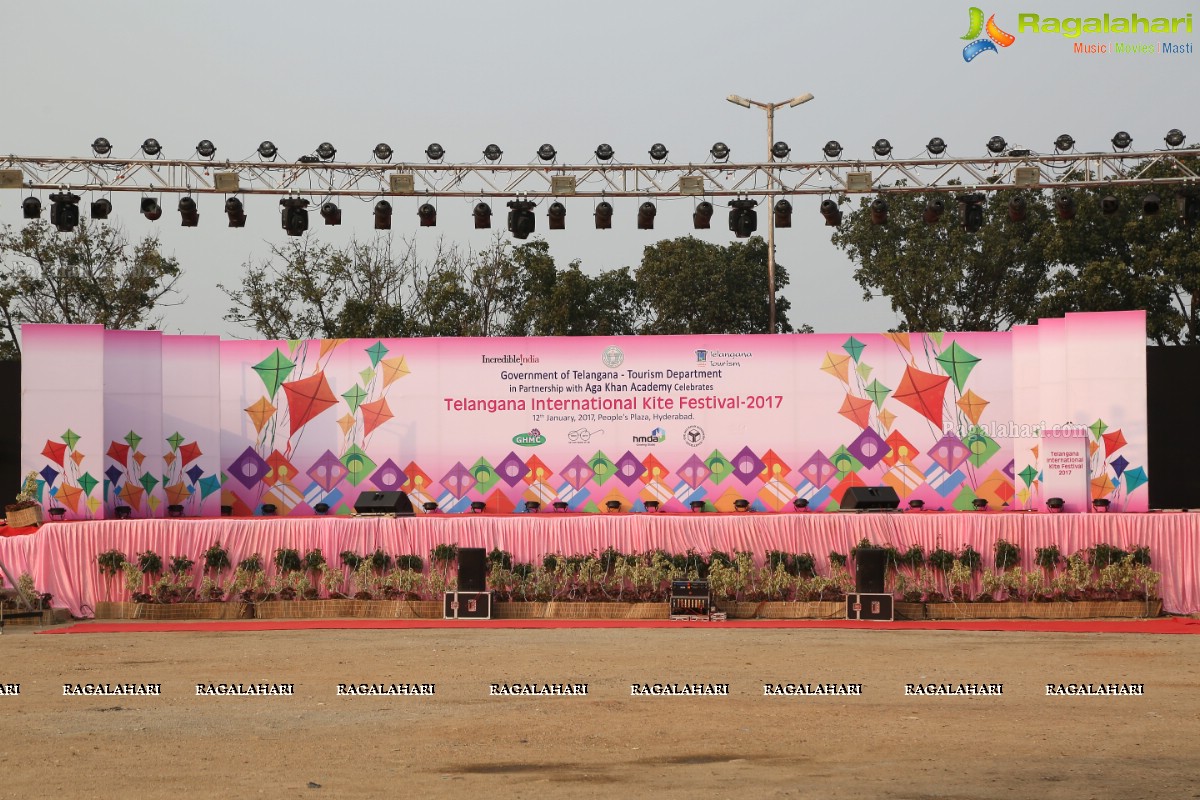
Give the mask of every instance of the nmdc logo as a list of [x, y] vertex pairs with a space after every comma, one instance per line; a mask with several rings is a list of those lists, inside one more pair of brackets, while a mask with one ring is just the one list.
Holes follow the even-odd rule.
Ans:
[[547, 439], [536, 428], [527, 433], [522, 433], [517, 435], [512, 438], [513, 443], [519, 446], [528, 447], [535, 447], [546, 443]]
[[[998, 52], [997, 47], [1007, 47], [1014, 43], [1015, 37], [996, 26], [994, 14], [988, 17], [985, 26], [983, 10], [973, 6], [969, 10], [970, 19], [968, 33], [961, 37], [964, 40], [972, 40], [963, 48], [963, 57], [965, 62], [970, 62], [984, 52]], [[981, 33], [986, 32], [988, 38], [979, 38]]]
[[664, 428], [659, 427], [652, 430], [649, 436], [632, 436], [633, 443], [637, 445], [648, 446], [659, 444], [665, 441], [666, 437], [666, 432]]

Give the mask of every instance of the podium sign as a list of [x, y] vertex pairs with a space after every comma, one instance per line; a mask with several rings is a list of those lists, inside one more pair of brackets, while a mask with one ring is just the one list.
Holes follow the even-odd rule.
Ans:
[[1064, 427], [1057, 429], [1042, 431], [1039, 454], [1042, 468], [1042, 509], [1046, 510], [1045, 501], [1050, 498], [1061, 498], [1063, 502], [1062, 512], [1084, 512], [1090, 509], [1089, 443], [1087, 427]]

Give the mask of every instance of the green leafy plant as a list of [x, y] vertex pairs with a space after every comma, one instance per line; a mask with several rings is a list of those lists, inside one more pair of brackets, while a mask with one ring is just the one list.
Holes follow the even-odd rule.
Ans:
[[113, 577], [120, 573], [127, 560], [125, 554], [121, 551], [117, 549], [112, 549], [101, 553], [97, 556], [97, 560], [101, 574], [107, 577]]
[[955, 554], [940, 547], [938, 547], [930, 553], [927, 561], [930, 566], [945, 573], [949, 573], [955, 562]]
[[430, 556], [431, 561], [436, 564], [443, 565], [447, 565], [456, 560], [459, 548], [457, 544], [438, 544], [432, 550]]
[[239, 572], [243, 572], [251, 574], [261, 572], [263, 567], [262, 555], [257, 552], [239, 562], [237, 568]]
[[172, 555], [169, 560], [170, 564], [169, 569], [171, 573], [177, 575], [189, 572], [195, 564], [194, 560], [186, 556]]
[[712, 565], [719, 564], [727, 568], [732, 566], [732, 561], [730, 556], [727, 552], [716, 550], [710, 552], [708, 562], [709, 560], [710, 570]]
[[279, 548], [275, 552], [272, 560], [277, 570], [281, 573], [288, 573], [302, 570], [303, 564], [299, 551], [293, 548]]
[[350, 550], [347, 550], [340, 553], [339, 557], [342, 565], [353, 571], [358, 569], [359, 566], [364, 559], [364, 557]]
[[1061, 554], [1057, 545], [1052, 544], [1045, 547], [1040, 547], [1035, 549], [1035, 563], [1044, 569], [1049, 570], [1054, 570], [1062, 560]]
[[35, 471], [30, 471], [26, 476], [22, 485], [21, 491], [15, 496], [15, 502], [11, 504], [6, 505], [5, 510], [9, 512], [14, 512], [34, 507], [38, 505], [37, 499], [38, 489], [38, 473]]
[[925, 561], [925, 554], [922, 546], [914, 544], [905, 551], [899, 555], [898, 561], [900, 564], [908, 566], [915, 569], [923, 565]]
[[1134, 564], [1146, 566], [1151, 566], [1150, 546], [1134, 546], [1130, 554], [1132, 556]]
[[1102, 542], [1086, 549], [1086, 559], [1089, 565], [1096, 569], [1101, 569], [1111, 564], [1121, 562], [1129, 553], [1119, 548]]
[[970, 545], [965, 545], [956, 558], [972, 571], [976, 571], [981, 568], [982, 560], [982, 555]]
[[996, 569], [1002, 571], [1010, 569], [1019, 565], [1020, 561], [1020, 548], [1016, 545], [1000, 537], [997, 541], [994, 547], [994, 564]]
[[320, 548], [315, 548], [305, 553], [302, 560], [302, 569], [306, 572], [311, 572], [320, 571], [322, 567], [326, 564], [326, 560]]
[[848, 561], [847, 555], [831, 550], [828, 556], [830, 561], [831, 567], [836, 568], [846, 568]]
[[214, 542], [205, 552], [203, 556], [204, 560], [205, 570], [220, 573], [231, 566], [231, 562], [227, 550], [221, 546], [220, 542]]
[[395, 558], [395, 564], [398, 569], [407, 570], [414, 572], [423, 572], [424, 568], [424, 562], [421, 557], [414, 555], [397, 555]]
[[512, 558], [511, 553], [501, 550], [498, 548], [494, 548], [487, 554], [487, 560], [489, 564], [495, 565], [499, 565], [504, 569], [511, 570], [512, 564]]
[[815, 574], [815, 558], [812, 553], [804, 552], [806, 553], [794, 554], [792, 562], [794, 570], [792, 574], [802, 576], [811, 576]]
[[137, 554], [137, 565], [140, 572], [144, 575], [158, 575], [162, 573], [163, 569], [163, 562], [161, 556], [151, 550], [147, 550]]
[[366, 558], [369, 560], [371, 567], [376, 573], [381, 574], [386, 572], [392, 567], [393, 563], [391, 556], [378, 547]]

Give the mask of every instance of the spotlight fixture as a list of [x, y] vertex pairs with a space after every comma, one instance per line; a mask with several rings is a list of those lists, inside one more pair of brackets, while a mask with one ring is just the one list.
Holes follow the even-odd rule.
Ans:
[[277, 505], [270, 503], [265, 503], [261, 505], [261, 512], [262, 516], [275, 516], [277, 512]]
[[793, 208], [790, 202], [786, 198], [782, 198], [775, 203], [773, 210], [775, 227], [780, 228], [790, 228], [791, 224]]
[[594, 153], [597, 160], [604, 162], [610, 161], [614, 157], [615, 152], [612, 146], [606, 143], [601, 143], [596, 149]]
[[330, 509], [329, 503], [321, 502], [313, 506], [313, 508], [317, 515], [327, 515]]
[[946, 151], [947, 147], [943, 139], [939, 137], [932, 137], [927, 144], [927, 151], [932, 155], [941, 155]]
[[613, 208], [611, 204], [605, 201], [601, 201], [596, 207], [594, 212], [595, 224], [595, 229], [611, 229], [612, 223]]
[[691, 501], [689, 505], [692, 512], [697, 513], [704, 512], [705, 508], [705, 501], [701, 500], [697, 500], [695, 501]]
[[1200, 218], [1200, 197], [1190, 191], [1177, 195], [1177, 204], [1180, 223], [1188, 227], [1194, 227]]
[[734, 501], [733, 505], [736, 512], [744, 513], [750, 511], [750, 505], [749, 501], [743, 498], [740, 498]]
[[993, 154], [997, 155], [1002, 154], [1007, 146], [1007, 143], [1003, 137], [997, 135], [990, 138], [986, 145], [987, 150]]
[[1061, 152], [1066, 152], [1071, 150], [1075, 145], [1075, 140], [1068, 134], [1064, 133], [1055, 138], [1054, 145], [1057, 150]]
[[714, 212], [714, 207], [709, 201], [703, 201], [696, 205], [693, 215], [693, 228], [699, 230], [706, 230], [711, 228], [711, 218]]
[[887, 157], [892, 151], [892, 146], [887, 139], [881, 138], [876, 141], [872, 148], [873, 151], [877, 157]]
[[1024, 222], [1027, 218], [1027, 202], [1023, 197], [1015, 196], [1008, 201], [1008, 217], [1010, 221], [1017, 222]]
[[325, 202], [320, 209], [320, 214], [326, 226], [334, 226], [342, 224], [342, 211], [339, 206], [332, 202]]
[[637, 217], [637, 226], [639, 230], [652, 230], [654, 227], [654, 221], [657, 211], [656, 207], [653, 203], [646, 201], [639, 206]]
[[668, 148], [662, 143], [656, 143], [649, 149], [649, 155], [652, 161], [657, 162], [662, 162], [668, 157]]
[[984, 498], [976, 498], [972, 501], [972, 505], [976, 511], [984, 511], [987, 509], [989, 501]]
[[649, 512], [657, 512], [660, 506], [660, 501], [654, 500], [648, 500], [643, 503], [644, 508]]
[[1158, 213], [1161, 206], [1161, 202], [1160, 198], [1157, 194], [1152, 192], [1146, 195], [1143, 200], [1142, 211], [1143, 215], [1153, 215]]
[[1061, 513], [1064, 507], [1065, 503], [1064, 499], [1059, 497], [1051, 497], [1046, 500], [1047, 509], [1052, 513]]
[[377, 230], [391, 230], [392, 208], [391, 203], [385, 200], [379, 200], [374, 207], [374, 228]]
[[477, 203], [473, 210], [474, 225], [475, 229], [491, 229], [491, 222], [492, 210], [488, 204], [484, 202]]
[[94, 140], [91, 146], [94, 154], [98, 156], [106, 156], [110, 154], [112, 148], [109, 140], [103, 137], [99, 137]]
[[1092, 501], [1093, 511], [1097, 513], [1108, 513], [1111, 503], [1111, 502], [1108, 498], [1097, 498]]
[[308, 200], [295, 197], [280, 199], [281, 213], [281, 223], [289, 236], [301, 236], [308, 228]]
[[336, 148], [329, 142], [322, 142], [316, 149], [316, 154], [322, 161], [327, 162], [332, 161], [336, 155]]
[[831, 159], [835, 159], [839, 158], [844, 149], [837, 140], [829, 140], [824, 146], [822, 150], [826, 158]]
[[567, 511], [569, 507], [568, 502], [559, 500], [555, 500], [552, 504], [553, 509], [557, 512], [561, 513]]
[[1075, 219], [1077, 211], [1076, 203], [1072, 195], [1066, 194], [1060, 194], [1056, 199], [1055, 206], [1057, 215], [1061, 220], [1068, 221]]
[[91, 218], [98, 220], [107, 220], [112, 210], [112, 205], [110, 201], [104, 197], [91, 203]]
[[909, 510], [919, 511], [924, 509], [925, 504], [923, 500], [917, 499], [913, 499], [908, 502]]
[[776, 159], [785, 159], [789, 156], [791, 149], [789, 145], [784, 141], [780, 140], [775, 142], [772, 146], [771, 151], [772, 156]]
[[833, 227], [839, 227], [842, 220], [842, 213], [837, 202], [831, 199], [825, 199], [820, 205], [820, 213], [824, 217], [826, 226]]
[[184, 506], [180, 504], [169, 504], [167, 510], [169, 518], [183, 518]]
[[78, 206], [79, 196], [72, 193], [61, 192], [49, 195], [51, 203], [50, 214], [50, 222], [61, 232], [72, 232], [79, 223], [79, 210]]
[[439, 144], [435, 142], [430, 144], [425, 150], [425, 154], [428, 160], [436, 162], [440, 161], [444, 158], [445, 152], [444, 148]]
[[48, 513], [53, 521], [61, 521], [65, 519], [66, 509], [62, 507], [53, 507], [48, 509]]
[[140, 211], [149, 221], [156, 221], [162, 216], [162, 209], [157, 199], [153, 197], [142, 197], [140, 203]]
[[393, 154], [393, 149], [386, 143], [381, 142], [376, 145], [373, 150], [373, 155], [376, 160], [385, 162], [390, 161]]
[[1132, 144], [1133, 140], [1130, 134], [1125, 131], [1119, 131], [1112, 137], [1111, 142], [1114, 149], [1120, 151], [1127, 150]]
[[[220, 516], [225, 517], [231, 517], [233, 513], [233, 505], [220, 505]], [[122, 507], [117, 507], [118, 511]], [[119, 513], [117, 518], [120, 518]]]
[[613, 499], [615, 500], [609, 500], [605, 503], [607, 511], [610, 512], [620, 511], [621, 507], [621, 501]]
[[533, 211], [535, 202], [524, 200], [516, 200], [506, 203], [509, 209], [508, 218], [508, 229], [515, 238], [523, 240], [535, 231], [536, 221]]
[[1116, 213], [1119, 209], [1119, 201], [1114, 195], [1107, 195], [1102, 198], [1100, 202], [1100, 206], [1102, 214], [1108, 216]]
[[881, 196], [876, 198], [869, 204], [870, 218], [873, 225], [886, 225], [888, 216], [888, 204], [884, 198]]
[[714, 161], [719, 162], [724, 162], [728, 160], [730, 153], [730, 148], [723, 142], [717, 141], [719, 142], [714, 143], [710, 149], [710, 154]]
[[982, 227], [984, 220], [984, 196], [980, 193], [961, 195], [957, 198], [961, 208], [961, 225], [968, 232], [976, 232]]
[[1179, 147], [1183, 145], [1185, 141], [1185, 135], [1181, 130], [1176, 128], [1177, 129], [1171, 129], [1164, 138], [1164, 142], [1170, 147]]
[[795, 498], [793, 501], [793, 505], [796, 510], [799, 511], [807, 509], [809, 505], [809, 501], [805, 498]]
[[945, 204], [943, 200], [939, 199], [935, 199], [927, 204], [923, 213], [923, 221], [927, 224], [934, 224], [939, 221], [945, 209]]
[[753, 210], [758, 203], [754, 200], [746, 199], [730, 201], [729, 226], [730, 230], [735, 233], [737, 238], [749, 238], [757, 228], [757, 212]]
[[554, 202], [549, 206], [547, 214], [549, 219], [549, 230], [565, 230], [566, 207], [560, 202]]
[[162, 149], [160, 144], [155, 138], [148, 138], [142, 143], [141, 150], [147, 156], [153, 157], [160, 154]]
[[485, 159], [491, 162], [495, 162], [500, 160], [503, 154], [503, 152], [499, 146], [493, 143], [486, 146], [483, 151], [483, 155]]
[[199, 218], [198, 207], [195, 199], [189, 196], [185, 196], [179, 200], [177, 208], [181, 216], [181, 227], [197, 227]]
[[264, 140], [257, 148], [257, 152], [260, 157], [265, 160], [272, 160], [277, 156], [278, 152], [277, 148], [274, 143], [268, 140]]
[[225, 205], [225, 210], [228, 220], [228, 227], [235, 228], [244, 228], [246, 221], [246, 215], [244, 210], [244, 206], [241, 200], [235, 197], [231, 197], [226, 200]]
[[418, 207], [417, 213], [420, 221], [419, 224], [420, 227], [436, 227], [437, 213], [436, 207], [429, 203], [425, 203]]
[[132, 507], [125, 505], [119, 505], [114, 507], [114, 515], [116, 519], [130, 519], [132, 515]]
[[537, 513], [540, 509], [540, 502], [533, 500], [527, 500], [524, 505], [526, 512], [533, 513]]
[[196, 147], [197, 152], [201, 157], [210, 159], [214, 156], [217, 149], [214, 143], [210, 140], [204, 139], [199, 142]]
[[437, 501], [427, 501], [422, 504], [423, 510], [427, 513], [432, 513], [436, 511], [439, 507]]
[[555, 160], [557, 153], [556, 149], [550, 143], [545, 143], [538, 148], [537, 155], [540, 160], [547, 162], [551, 162]]
[[482, 513], [486, 507], [486, 503], [483, 501], [472, 501], [470, 506], [472, 513]]

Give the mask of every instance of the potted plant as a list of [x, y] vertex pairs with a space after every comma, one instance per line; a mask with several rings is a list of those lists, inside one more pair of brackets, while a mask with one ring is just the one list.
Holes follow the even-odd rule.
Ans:
[[38, 472], [30, 471], [26, 476], [20, 492], [16, 495], [14, 503], [6, 505], [6, 518], [8, 526], [14, 528], [36, 526], [40, 526], [43, 521], [42, 507], [37, 501], [38, 489]]

